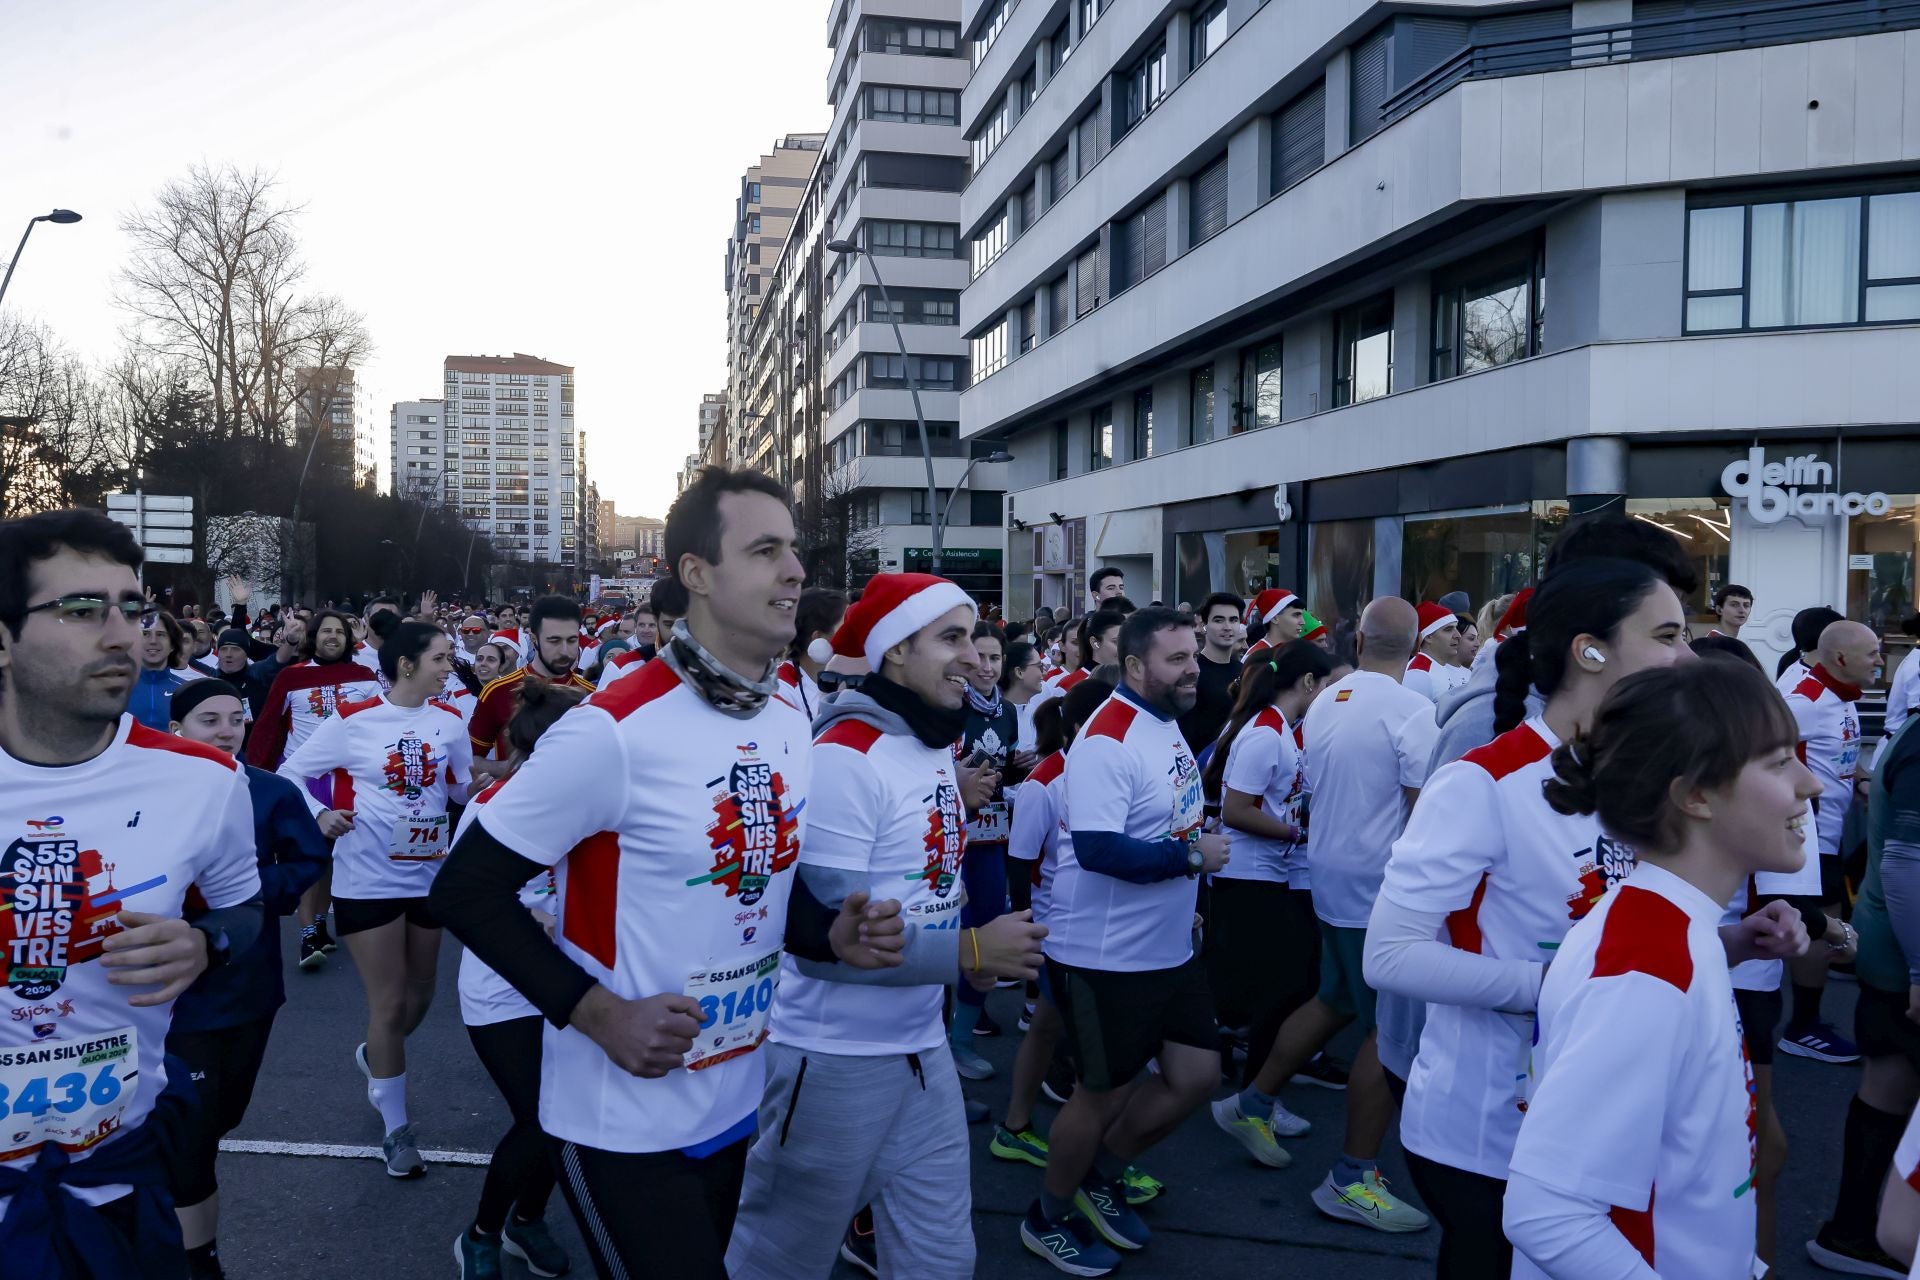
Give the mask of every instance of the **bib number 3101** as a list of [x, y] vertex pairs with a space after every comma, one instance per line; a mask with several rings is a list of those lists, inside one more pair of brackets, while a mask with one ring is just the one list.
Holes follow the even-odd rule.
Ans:
[[693, 1047], [682, 1059], [687, 1070], [699, 1070], [754, 1051], [765, 1038], [768, 1017], [778, 983], [780, 953], [778, 949], [733, 965], [693, 973], [685, 991], [700, 1004], [702, 1025]]

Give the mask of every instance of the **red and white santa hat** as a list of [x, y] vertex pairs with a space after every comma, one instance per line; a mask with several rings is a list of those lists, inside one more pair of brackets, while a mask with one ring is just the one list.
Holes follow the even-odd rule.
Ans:
[[1416, 606], [1419, 626], [1418, 638], [1423, 641], [1435, 633], [1448, 627], [1458, 625], [1458, 617], [1450, 610], [1434, 602], [1424, 602]]
[[833, 637], [833, 652], [844, 657], [863, 657], [874, 671], [880, 670], [882, 654], [961, 605], [978, 612], [974, 602], [960, 587], [947, 579], [930, 574], [896, 573], [875, 575], [866, 585], [859, 600], [851, 604]]
[[1248, 609], [1245, 620], [1250, 624], [1256, 620], [1269, 624], [1282, 612], [1290, 607], [1303, 604], [1295, 592], [1281, 587], [1261, 591], [1254, 599]]
[[1525, 631], [1527, 627], [1527, 608], [1534, 591], [1533, 587], [1527, 587], [1518, 592], [1495, 626], [1493, 636], [1496, 641], [1503, 641], [1511, 636]]

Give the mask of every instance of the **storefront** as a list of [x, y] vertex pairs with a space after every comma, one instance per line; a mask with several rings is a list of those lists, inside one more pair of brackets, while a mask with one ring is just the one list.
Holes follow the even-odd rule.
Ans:
[[[941, 574], [960, 586], [984, 609], [1001, 607], [1003, 554], [999, 548], [966, 548], [944, 547], [941, 552]], [[927, 547], [908, 547], [903, 550], [903, 572], [932, 573], [932, 550]]]

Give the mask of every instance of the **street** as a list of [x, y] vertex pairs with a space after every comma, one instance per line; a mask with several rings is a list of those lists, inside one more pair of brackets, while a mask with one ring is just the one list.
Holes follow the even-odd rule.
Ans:
[[[449, 939], [442, 956], [440, 996], [409, 1048], [412, 1112], [431, 1166], [424, 1179], [390, 1181], [371, 1158], [284, 1152], [289, 1147], [378, 1148], [380, 1126], [349, 1055], [362, 1036], [364, 1009], [359, 982], [343, 947], [317, 975], [292, 969], [294, 928], [283, 927], [289, 991], [247, 1120], [230, 1142], [261, 1145], [274, 1153], [231, 1151], [221, 1157], [224, 1217], [220, 1251], [233, 1280], [339, 1272], [370, 1278], [452, 1274], [452, 1239], [471, 1220], [486, 1154], [506, 1127], [506, 1111], [466, 1041], [455, 994], [458, 946]], [[1200, 1113], [1140, 1164], [1167, 1184], [1167, 1193], [1144, 1212], [1157, 1241], [1122, 1267], [1123, 1276], [1340, 1276], [1342, 1280], [1411, 1280], [1431, 1274], [1431, 1234], [1389, 1237], [1321, 1219], [1306, 1196], [1337, 1150], [1342, 1118], [1341, 1094], [1296, 1085], [1285, 1100], [1316, 1126], [1310, 1136], [1287, 1143], [1297, 1163], [1284, 1172], [1259, 1168]], [[1806, 1261], [1801, 1246], [1827, 1210], [1836, 1181], [1840, 1130], [1857, 1070], [1782, 1057], [1775, 1087], [1793, 1150], [1781, 1197], [1781, 1278], [1824, 1275]], [[973, 1187], [979, 1277], [1038, 1277], [1056, 1274], [1021, 1248], [1016, 1226], [1037, 1186], [1039, 1171], [987, 1156], [988, 1126], [976, 1126]], [[1000, 1078], [968, 1089], [1001, 1115], [1017, 1036], [981, 1042]], [[585, 1275], [585, 1254], [557, 1193], [548, 1218]], [[1836, 982], [1827, 997], [1836, 1024], [1850, 1026], [1853, 988]], [[1018, 1011], [1015, 991], [1000, 991], [989, 1002], [993, 1015], [1011, 1030]], [[1397, 1151], [1383, 1162], [1408, 1192]], [[460, 1152], [467, 1165], [436, 1160], [433, 1152]], [[508, 1276], [526, 1275], [515, 1260], [505, 1260]], [[1043, 1103], [1038, 1119], [1044, 1127], [1054, 1110]], [[835, 1280], [856, 1274], [842, 1263]]]

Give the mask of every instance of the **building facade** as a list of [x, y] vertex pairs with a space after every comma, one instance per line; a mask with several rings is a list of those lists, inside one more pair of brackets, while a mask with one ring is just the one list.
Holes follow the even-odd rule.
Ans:
[[[858, 587], [876, 572], [931, 568], [935, 521], [944, 520], [944, 570], [992, 604], [999, 601], [1004, 535], [1000, 514], [1005, 465], [972, 462], [959, 434], [959, 395], [967, 380], [967, 351], [959, 326], [959, 295], [968, 278], [958, 222], [969, 148], [960, 131], [961, 93], [969, 75], [958, 0], [834, 0], [828, 11], [829, 93], [835, 115], [748, 338], [743, 377], [729, 392], [733, 460], [779, 477], [796, 493], [805, 542], [814, 550], [809, 579]], [[914, 402], [916, 389], [928, 436], [924, 456]], [[835, 252], [832, 242], [848, 242], [864, 252]]]
[[[749, 372], [747, 359], [754, 322], [769, 293], [770, 284], [822, 149], [824, 134], [788, 134], [744, 172], [737, 193], [734, 226], [725, 249], [725, 280], [728, 302], [728, 388], [721, 401], [739, 404]], [[700, 453], [707, 452], [707, 397], [703, 397]]]
[[1530, 581], [1557, 529], [1585, 511], [1619, 509], [1672, 530], [1699, 560], [1703, 590], [1688, 606], [1703, 621], [1715, 586], [1737, 581], [1757, 595], [1745, 638], [1763, 658], [1786, 650], [1793, 613], [1823, 603], [1891, 631], [1913, 604], [1920, 416], [1920, 13], [1879, 4], [1632, 0], [1520, 5], [1462, 0], [1413, 15], [1371, 0], [967, 0], [965, 22], [978, 51], [961, 103], [974, 163], [959, 213], [974, 272], [960, 307], [973, 369], [960, 409], [965, 438], [1010, 449], [1008, 612], [1084, 604], [1091, 569], [1122, 567], [1130, 597], [1197, 603], [1211, 590], [1295, 586], [1344, 642], [1367, 598], [1466, 590], [1477, 605]]
[[[697, 443], [695, 451], [687, 455], [679, 474], [676, 493], [684, 491], [701, 468], [709, 463], [724, 465], [726, 460], [727, 392], [704, 394], [698, 410]], [[729, 362], [731, 367], [733, 356], [730, 342]]]
[[440, 505], [447, 501], [448, 460], [458, 460], [457, 434], [452, 440], [451, 454], [444, 418], [444, 402], [436, 399], [393, 403], [389, 416], [389, 491], [394, 497]]
[[317, 426], [322, 438], [313, 444], [313, 467], [316, 472], [329, 473], [354, 487], [375, 488], [379, 484], [378, 465], [380, 454], [375, 436], [375, 426], [365, 384], [351, 367], [314, 367], [295, 370], [295, 418], [298, 440], [307, 444]]
[[569, 579], [586, 564], [585, 483], [574, 413], [574, 368], [517, 352], [510, 356], [447, 356], [444, 363], [443, 454], [446, 502], [473, 528], [488, 535], [500, 558], [556, 567]]

